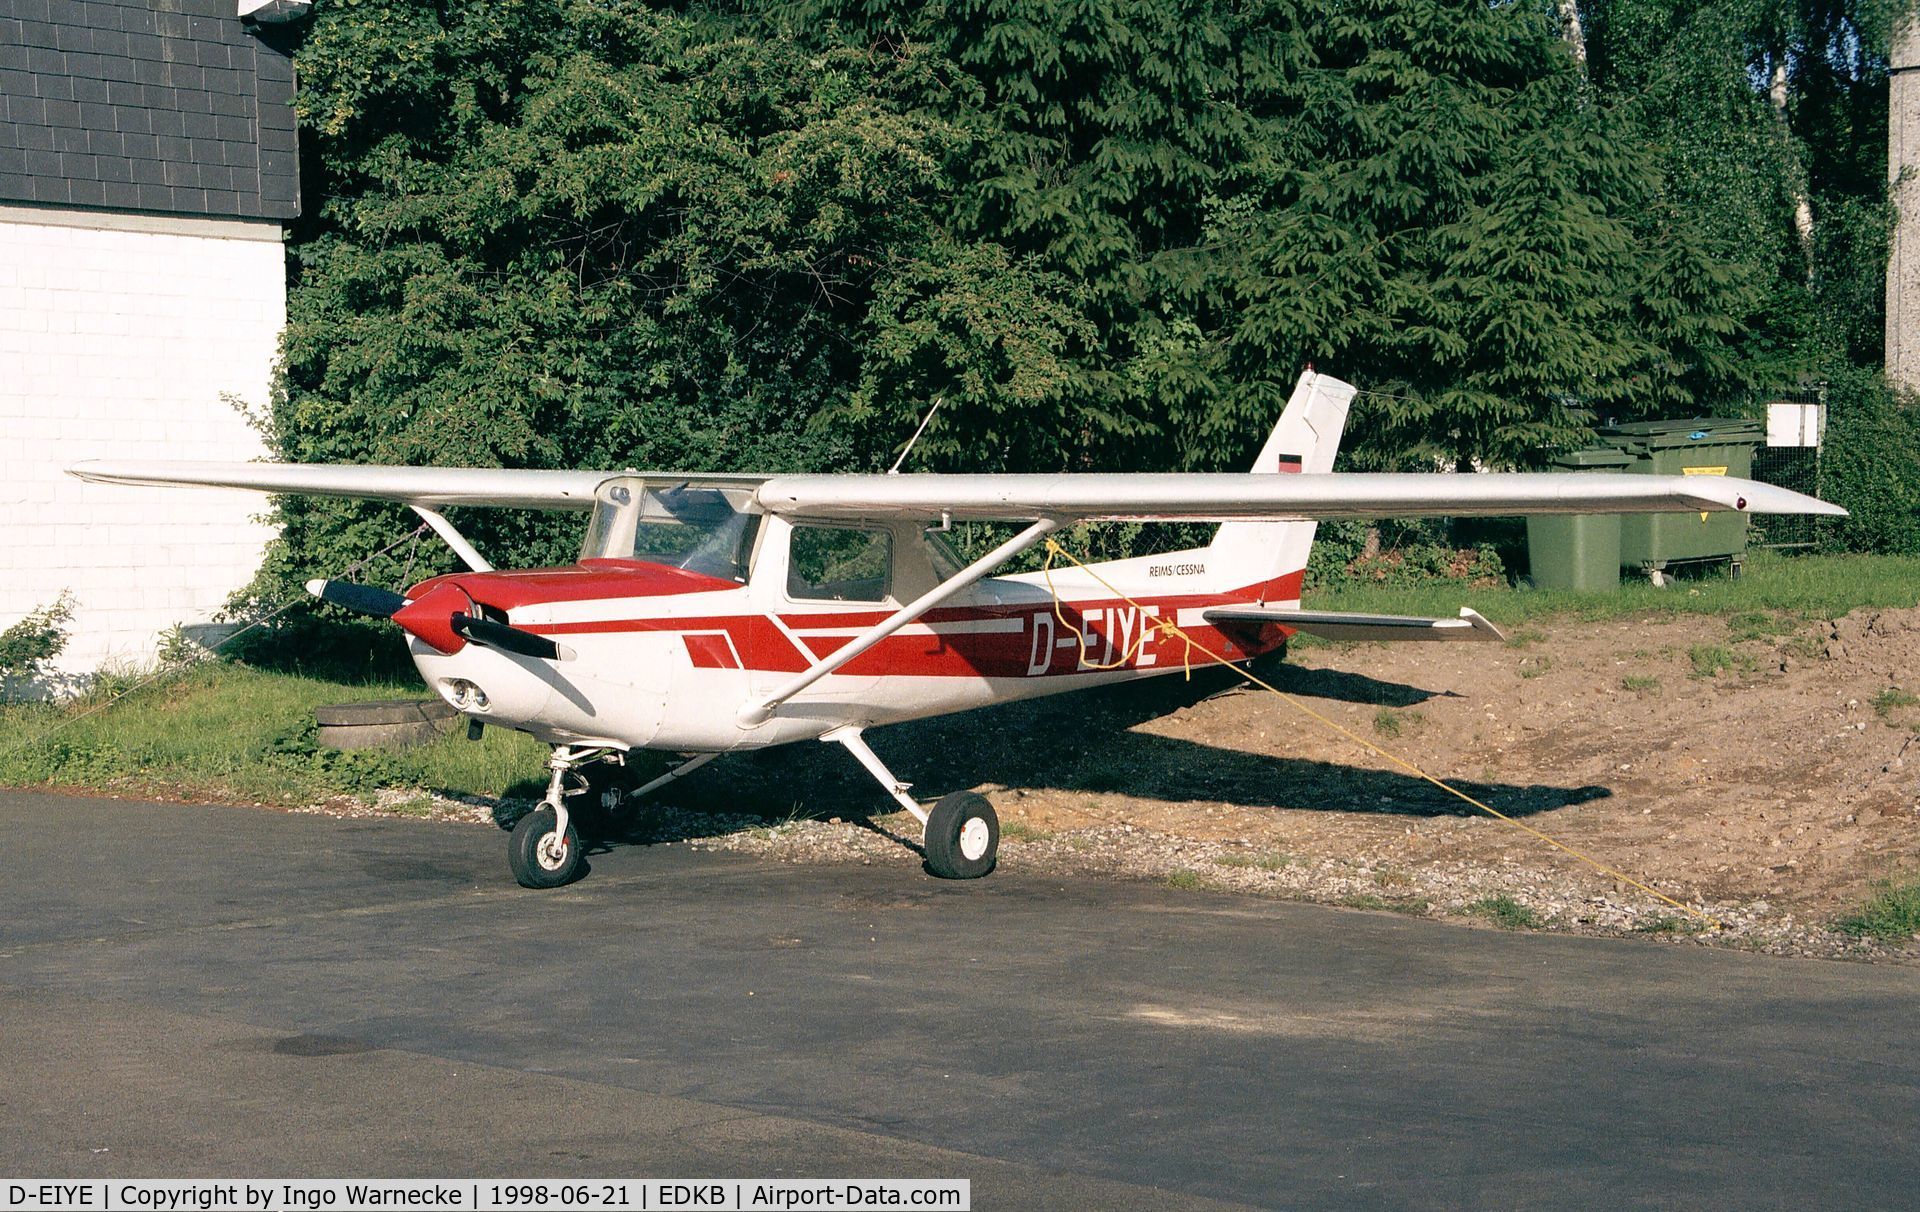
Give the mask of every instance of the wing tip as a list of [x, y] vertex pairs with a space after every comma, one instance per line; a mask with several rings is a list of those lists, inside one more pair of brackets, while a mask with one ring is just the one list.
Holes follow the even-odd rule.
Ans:
[[1505, 642], [1507, 638], [1504, 632], [1478, 612], [1469, 607], [1461, 606], [1458, 617], [1468, 622], [1479, 638], [1489, 641]]

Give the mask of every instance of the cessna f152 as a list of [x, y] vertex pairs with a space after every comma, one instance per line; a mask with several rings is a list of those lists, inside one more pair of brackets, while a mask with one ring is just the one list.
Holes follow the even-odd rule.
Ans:
[[[397, 622], [426, 684], [469, 719], [522, 730], [552, 746], [547, 798], [514, 827], [509, 850], [512, 873], [526, 887], [558, 887], [579, 873], [583, 845], [570, 799], [597, 791], [589, 769], [647, 748], [683, 754], [680, 765], [624, 795], [644, 795], [725, 753], [816, 739], [842, 745], [922, 827], [926, 867], [943, 878], [978, 878], [995, 867], [999, 822], [986, 797], [962, 790], [924, 808], [862, 739], [868, 727], [1182, 670], [1186, 644], [1170, 640], [1167, 623], [1229, 661], [1277, 650], [1294, 631], [1342, 639], [1497, 640], [1500, 633], [1471, 609], [1441, 620], [1302, 610], [1300, 589], [1317, 518], [1724, 510], [1840, 515], [1840, 508], [1775, 486], [1726, 477], [1587, 473], [1388, 474], [1332, 472], [1354, 387], [1308, 370], [1249, 472], [1233, 474], [717, 475], [325, 465], [86, 462], [70, 471], [95, 483], [201, 485], [401, 501], [419, 512], [470, 569], [420, 582], [403, 593], [324, 579], [308, 585], [321, 599]], [[450, 504], [590, 511], [581, 558], [569, 567], [497, 572], [439, 511]], [[1065, 524], [1104, 520], [1220, 522], [1205, 548], [1038, 573], [990, 574]], [[955, 519], [1024, 523], [1016, 535], [969, 562], [941, 537]]]

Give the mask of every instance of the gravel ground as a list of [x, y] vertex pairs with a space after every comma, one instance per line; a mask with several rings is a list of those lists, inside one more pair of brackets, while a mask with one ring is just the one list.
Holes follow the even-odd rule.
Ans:
[[[1920, 962], [1920, 937], [1898, 944], [1850, 936], [1763, 900], [1692, 902], [1696, 917], [1623, 884], [1601, 894], [1555, 871], [1512, 861], [1494, 863], [1460, 860], [1409, 868], [1364, 858], [1302, 857], [1266, 850], [1246, 840], [1202, 839], [1115, 823], [1047, 834], [1024, 830], [1002, 839], [998, 864], [1001, 870], [1075, 877], [1152, 881], [1179, 890], [1246, 894], [1422, 917], [1467, 926], [1636, 938], [1657, 943], [1721, 946], [1780, 956], [1886, 962]], [[860, 819], [794, 819], [775, 823], [750, 815], [656, 806], [640, 811], [622, 844], [680, 844], [795, 863], [861, 865], [917, 862], [918, 823], [904, 813]], [[342, 818], [403, 815], [455, 824], [509, 827], [532, 803], [389, 790], [370, 803], [341, 799], [295, 811]], [[1500, 830], [1497, 821], [1466, 818], [1458, 823], [1472, 829]]]
[[[1903, 962], [1920, 959], [1920, 938], [1890, 942], [1854, 938], [1830, 927], [1888, 879], [1920, 871], [1920, 700], [1910, 693], [1920, 661], [1920, 609], [1859, 612], [1830, 621], [1698, 616], [1548, 623], [1521, 630], [1507, 645], [1331, 645], [1301, 650], [1275, 676], [1297, 705], [1250, 688], [1229, 670], [1022, 703], [874, 731], [873, 742], [925, 801], [969, 787], [989, 794], [1004, 825], [1000, 864], [1007, 869], [1305, 900], [1486, 926], [1628, 936], [1661, 942], [1740, 947], [1770, 954]], [[918, 831], [835, 746], [795, 746], [716, 762], [640, 813], [629, 841], [729, 850], [806, 863], [917, 863]], [[1691, 915], [1467, 806], [1300, 714], [1298, 704], [1402, 755], [1522, 821], [1698, 911]], [[472, 823], [510, 823], [525, 806], [401, 791], [314, 807], [332, 815], [394, 814]]]
[[[1409, 869], [1334, 858], [1302, 859], [1261, 850], [1247, 843], [1196, 839], [1115, 824], [1075, 830], [1033, 839], [1002, 838], [999, 864], [1004, 870], [1076, 876], [1157, 881], [1174, 888], [1239, 893], [1406, 914], [1461, 923], [1735, 947], [1773, 955], [1862, 960], [1920, 961], [1920, 938], [1899, 946], [1853, 937], [1778, 910], [1765, 900], [1692, 905], [1718, 924], [1694, 917], [1632, 889], [1595, 895], [1555, 872], [1512, 862], [1491, 865], [1461, 860]], [[804, 820], [769, 826], [742, 818], [742, 831], [692, 840], [700, 848], [748, 853], [794, 862], [911, 862], [902, 842], [917, 836], [918, 826], [903, 813], [870, 824]]]

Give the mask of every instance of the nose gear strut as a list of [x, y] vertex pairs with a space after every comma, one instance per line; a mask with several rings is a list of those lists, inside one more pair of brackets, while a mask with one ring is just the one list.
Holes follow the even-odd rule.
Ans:
[[556, 745], [549, 759], [550, 778], [546, 798], [515, 825], [510, 842], [509, 861], [517, 882], [528, 888], [549, 888], [561, 886], [577, 876], [583, 859], [578, 829], [566, 801], [588, 793], [592, 784], [580, 770], [601, 761], [624, 764], [625, 752], [608, 746]]

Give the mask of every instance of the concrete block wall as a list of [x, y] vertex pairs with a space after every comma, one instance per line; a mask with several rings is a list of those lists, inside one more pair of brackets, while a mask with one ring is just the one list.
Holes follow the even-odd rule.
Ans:
[[206, 621], [254, 572], [271, 529], [256, 519], [267, 503], [258, 495], [223, 490], [138, 488], [85, 484], [63, 473], [68, 464], [88, 458], [250, 460], [263, 454], [262, 443], [226, 396], [263, 406], [285, 313], [282, 229], [272, 223], [51, 211], [0, 206], [0, 520], [0, 628], [71, 590], [77, 607], [61, 669], [70, 675], [150, 663], [161, 633], [175, 624]]

